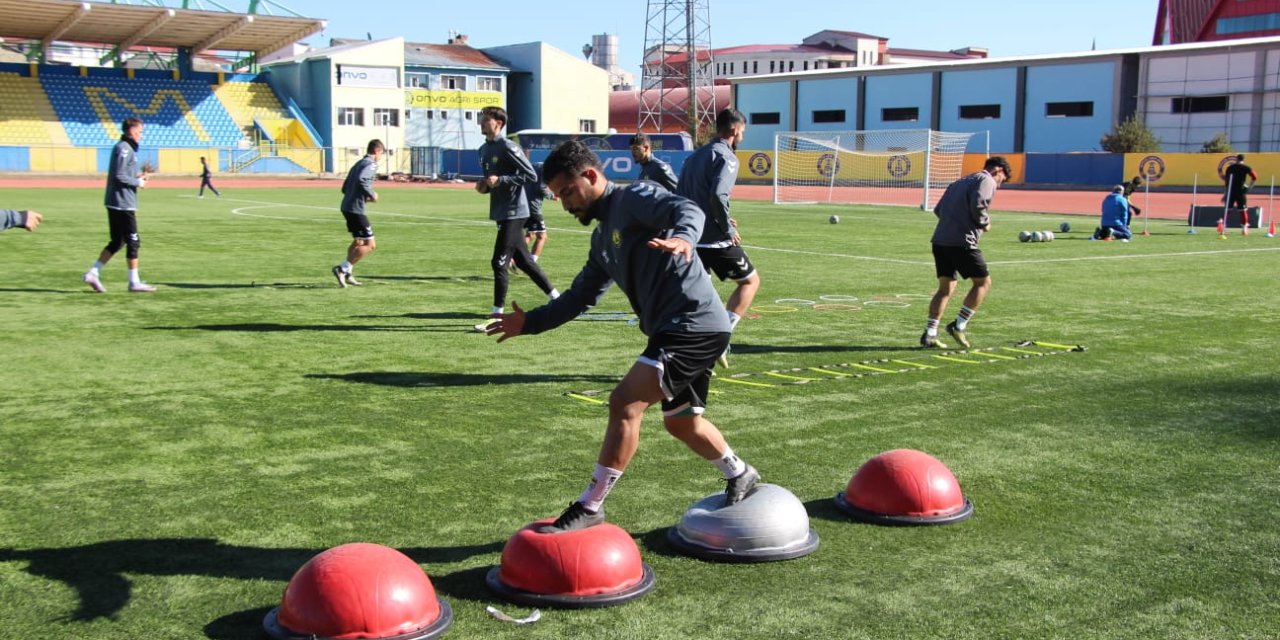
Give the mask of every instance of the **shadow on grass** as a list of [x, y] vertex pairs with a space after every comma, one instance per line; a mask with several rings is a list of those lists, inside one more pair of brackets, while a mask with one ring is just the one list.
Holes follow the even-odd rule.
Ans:
[[[414, 326], [390, 325], [297, 325], [274, 323], [233, 323], [231, 324], [215, 324], [184, 326], [148, 326], [143, 329], [150, 330], [179, 331], [189, 330], [272, 333], [280, 332], [321, 331], [341, 332], [346, 331], [358, 332], [373, 331], [410, 332], [435, 331], [442, 331], [446, 329]], [[464, 329], [461, 325], [456, 329], [451, 328], [447, 331], [474, 331], [469, 324]]]
[[836, 504], [834, 498], [837, 492], [833, 491], [830, 497], [810, 500], [803, 503], [805, 508], [811, 519], [817, 519], [847, 524], [851, 523], [858, 524], [858, 521], [840, 509]]
[[479, 281], [488, 282], [492, 281], [493, 275], [482, 276], [478, 275], [454, 276], [382, 276], [360, 275], [360, 280], [383, 281], [431, 282], [475, 282]]
[[68, 294], [93, 293], [88, 290], [65, 290], [41, 288], [0, 288], [0, 293], [47, 293]]
[[[68, 618], [73, 621], [90, 621], [103, 618], [114, 619], [132, 598], [132, 587], [128, 575], [173, 576], [195, 576], [288, 582], [299, 568], [324, 549], [268, 548], [225, 545], [214, 539], [176, 539], [167, 538], [111, 541], [76, 547], [20, 550], [0, 548], [0, 562], [24, 562], [26, 573], [60, 582], [75, 590], [78, 596], [78, 607]], [[429, 565], [457, 562], [474, 556], [500, 552], [505, 542], [492, 542], [487, 544], [398, 549], [416, 563]], [[218, 635], [210, 637], [240, 638], [259, 637], [262, 617], [255, 612], [266, 613], [266, 608], [225, 617], [210, 625], [219, 627]], [[458, 584], [453, 587], [463, 598], [474, 591], [469, 585]], [[484, 589], [482, 576], [474, 589]]]
[[428, 313], [410, 313], [386, 315], [355, 315], [350, 317], [357, 319], [401, 318], [431, 320], [481, 320], [489, 318], [489, 314], [457, 312], [432, 312]]
[[405, 372], [354, 372], [343, 374], [305, 374], [304, 378], [315, 379], [329, 379], [357, 383], [399, 387], [442, 387], [499, 385], [554, 382], [578, 382], [587, 381], [605, 383], [616, 383], [618, 378], [614, 376], [563, 375], [531, 374], [477, 374], [455, 373]]
[[778, 353], [823, 353], [846, 352], [868, 352], [919, 351], [918, 346], [900, 344], [879, 346], [871, 345], [792, 345], [788, 346], [766, 345], [760, 345], [741, 343], [732, 343], [730, 357], [737, 355]]
[[283, 289], [301, 289], [336, 288], [336, 286], [310, 283], [294, 283], [280, 282], [259, 284], [255, 281], [247, 284], [239, 283], [193, 283], [171, 282], [157, 282], [153, 284], [179, 289], [191, 289], [195, 290], [216, 289], [247, 289], [260, 288]]

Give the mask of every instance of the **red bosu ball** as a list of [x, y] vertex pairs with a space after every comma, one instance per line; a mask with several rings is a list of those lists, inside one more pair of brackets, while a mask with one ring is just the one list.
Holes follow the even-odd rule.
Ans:
[[270, 612], [264, 620], [264, 629], [274, 639], [308, 638], [417, 640], [436, 637], [448, 629], [452, 616], [450, 605], [438, 598], [428, 576], [414, 561], [395, 549], [371, 543], [351, 543], [332, 548], [317, 555], [299, 569], [285, 588], [281, 605]]
[[485, 584], [498, 595], [512, 602], [534, 606], [601, 607], [624, 603], [639, 597], [653, 589], [655, 579], [651, 568], [642, 562], [635, 542], [626, 531], [612, 524], [604, 523], [579, 530], [555, 533], [541, 533], [536, 529], [554, 521], [549, 519], [528, 524], [510, 538], [503, 549], [500, 566], [488, 572]]
[[947, 524], [962, 521], [972, 515], [974, 505], [963, 495], [955, 477], [945, 464], [927, 454], [913, 449], [896, 449], [879, 454], [862, 465], [849, 482], [846, 491], [836, 496], [837, 505], [856, 519], [869, 523], [891, 525], [916, 525]]

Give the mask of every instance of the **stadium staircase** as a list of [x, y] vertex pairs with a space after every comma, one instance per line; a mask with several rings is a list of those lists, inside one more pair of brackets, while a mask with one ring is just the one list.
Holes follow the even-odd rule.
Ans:
[[30, 146], [53, 145], [67, 146], [71, 143], [39, 81], [32, 78], [23, 77], [15, 73], [0, 72], [0, 146]]
[[233, 151], [227, 164], [230, 172], [244, 171], [261, 160], [276, 158], [291, 162], [308, 171], [318, 173], [324, 170], [323, 155], [314, 151], [320, 145], [281, 103], [270, 86], [263, 82], [230, 81], [213, 89], [226, 110], [242, 129], [246, 138], [254, 142], [250, 148]]

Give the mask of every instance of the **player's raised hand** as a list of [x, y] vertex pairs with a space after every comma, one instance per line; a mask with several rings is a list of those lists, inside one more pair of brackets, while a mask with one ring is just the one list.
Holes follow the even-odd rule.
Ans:
[[513, 312], [497, 316], [497, 322], [490, 323], [485, 329], [486, 335], [501, 334], [498, 340], [499, 343], [522, 334], [525, 317], [525, 313], [514, 299], [512, 302]]
[[692, 260], [693, 252], [693, 247], [686, 240], [679, 238], [655, 238], [648, 241], [647, 245], [649, 248], [658, 249], [678, 256], [682, 256], [686, 261]]

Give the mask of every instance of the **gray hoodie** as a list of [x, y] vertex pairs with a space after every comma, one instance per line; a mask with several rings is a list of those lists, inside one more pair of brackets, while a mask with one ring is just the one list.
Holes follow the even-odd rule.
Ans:
[[341, 208], [342, 213], [365, 214], [365, 201], [376, 196], [373, 186], [377, 168], [376, 159], [371, 155], [366, 155], [351, 168], [342, 186], [343, 198]]
[[518, 145], [507, 138], [500, 137], [492, 141], [487, 141], [479, 150], [480, 162], [484, 176], [499, 176], [498, 184], [491, 188], [489, 218], [498, 222], [529, 217], [529, 209], [524, 186], [538, 181], [537, 173]]
[[590, 216], [599, 222], [591, 237], [588, 260], [567, 291], [554, 301], [528, 312], [522, 333], [537, 334], [562, 325], [594, 306], [615, 281], [627, 296], [643, 333], [649, 336], [662, 333], [717, 333], [730, 331], [727, 314], [708, 274], [695, 253], [691, 260], [647, 246], [647, 242], [655, 237], [684, 239], [692, 245], [701, 234], [705, 216], [691, 201], [658, 188], [648, 182], [637, 182], [625, 187], [608, 184], [604, 194], [590, 209]]
[[977, 248], [982, 234], [990, 222], [988, 211], [997, 189], [997, 184], [994, 178], [984, 170], [964, 177], [949, 185], [933, 210], [938, 221], [931, 243], [939, 246]]
[[122, 139], [115, 146], [112, 151], [108, 169], [105, 196], [105, 206], [110, 209], [125, 211], [137, 211], [137, 190], [141, 185], [137, 153], [137, 146], [132, 140]]
[[676, 192], [696, 203], [705, 213], [708, 220], [697, 246], [704, 247], [720, 247], [732, 245], [732, 237], [738, 236], [737, 231], [730, 223], [730, 194], [737, 178], [739, 165], [735, 152], [725, 139], [718, 137], [694, 152], [684, 163]]

